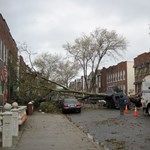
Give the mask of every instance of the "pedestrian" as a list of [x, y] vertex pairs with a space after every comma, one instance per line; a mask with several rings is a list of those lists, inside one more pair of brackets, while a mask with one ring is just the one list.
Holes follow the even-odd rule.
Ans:
[[136, 106], [139, 107], [143, 106], [142, 105], [141, 101], [142, 93], [140, 90], [141, 89], [138, 89], [138, 93], [136, 95], [137, 102]]
[[125, 102], [125, 97], [122, 95], [121, 94], [119, 101], [120, 113], [120, 115], [124, 115]]

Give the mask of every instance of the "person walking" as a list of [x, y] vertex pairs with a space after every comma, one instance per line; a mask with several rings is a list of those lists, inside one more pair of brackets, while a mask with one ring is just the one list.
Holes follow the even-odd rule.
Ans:
[[120, 115], [124, 115], [125, 102], [125, 97], [122, 95], [121, 94], [119, 101], [120, 113]]

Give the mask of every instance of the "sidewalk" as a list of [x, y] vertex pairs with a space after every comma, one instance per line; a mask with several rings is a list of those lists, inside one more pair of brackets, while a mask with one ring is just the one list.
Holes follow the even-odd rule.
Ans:
[[20, 133], [19, 137], [14, 139], [12, 148], [0, 148], [0, 150], [78, 150], [76, 149], [83, 150], [99, 150], [98, 145], [90, 140], [85, 133], [84, 133], [64, 116], [65, 115], [57, 114], [43, 114], [38, 112], [34, 112], [33, 116], [28, 116], [28, 118], [21, 130]]

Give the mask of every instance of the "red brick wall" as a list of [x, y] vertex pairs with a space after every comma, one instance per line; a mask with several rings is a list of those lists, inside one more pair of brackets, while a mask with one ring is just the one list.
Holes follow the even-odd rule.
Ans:
[[[1, 14], [0, 15], [0, 39], [2, 40], [2, 44], [5, 45], [5, 46], [7, 50], [7, 62], [10, 64], [7, 66], [8, 74], [8, 79], [10, 80], [8, 80], [10, 84], [7, 85], [8, 93], [8, 101], [10, 100], [12, 95], [13, 95], [14, 89], [14, 83], [10, 81], [17, 81], [17, 71], [16, 73], [17, 69], [18, 55], [18, 49], [16, 44], [11, 34], [8, 26], [5, 20]], [[1, 71], [1, 67], [3, 63], [3, 60], [1, 60], [0, 63], [0, 73]]]
[[[114, 66], [109, 66], [111, 67], [107, 68], [106, 73], [105, 77], [106, 75], [107, 77], [113, 75], [114, 73], [115, 77], [117, 73], [117, 80], [113, 78], [114, 80], [110, 82], [107, 82], [107, 78], [106, 81], [106, 88], [109, 87], [113, 87], [117, 86], [118, 87], [124, 85], [125, 85], [126, 92], [125, 90], [126, 93], [127, 91], [127, 62], [125, 61], [126, 62], [121, 62], [118, 64]], [[123, 72], [121, 71], [125, 71], [125, 75], [126, 75], [124, 80], [120, 79], [119, 81], [118, 78], [118, 72]]]
[[141, 64], [143, 62], [150, 62], [150, 52], [146, 52], [148, 53], [144, 53], [140, 55], [139, 55], [135, 58], [134, 59], [134, 64], [135, 66]]
[[0, 37], [1, 39], [4, 43], [9, 52], [10, 53], [14, 56], [12, 57], [17, 60], [17, 56], [18, 50], [15, 42], [14, 39], [13, 39], [7, 24], [5, 20], [1, 14], [0, 15]]
[[99, 89], [100, 94], [101, 93], [105, 93], [106, 91], [106, 68], [103, 68], [101, 71], [101, 87]]
[[[138, 57], [134, 58], [134, 67], [136, 72], [135, 73], [135, 86], [136, 94], [138, 90], [141, 90], [142, 79], [146, 76], [150, 74], [150, 52], [146, 52], [142, 54], [137, 56]], [[143, 73], [145, 72], [141, 73], [141, 70], [147, 70], [147, 72], [145, 73]]]

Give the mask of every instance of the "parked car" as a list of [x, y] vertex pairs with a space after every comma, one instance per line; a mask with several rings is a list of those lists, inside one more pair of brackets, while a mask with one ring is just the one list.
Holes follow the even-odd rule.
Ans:
[[65, 113], [71, 111], [77, 112], [80, 113], [81, 111], [81, 103], [75, 98], [64, 98], [62, 104], [62, 112]]

